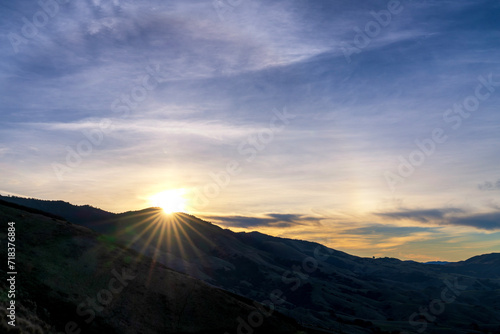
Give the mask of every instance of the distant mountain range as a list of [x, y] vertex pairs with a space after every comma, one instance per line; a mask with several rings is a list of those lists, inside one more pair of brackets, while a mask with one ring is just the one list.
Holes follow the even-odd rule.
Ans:
[[451, 262], [445, 261], [430, 261], [428, 262], [424, 262], [427, 264], [443, 265], [445, 265]]
[[[200, 319], [192, 317], [193, 321], [206, 327], [188, 328], [180, 319], [178, 327], [167, 327], [170, 332], [208, 332], [212, 325], [211, 320], [217, 314], [227, 320], [218, 326], [232, 328], [228, 333], [238, 333], [238, 319], [246, 319], [246, 326], [241, 327], [242, 333], [274, 331], [273, 324], [290, 333], [298, 331], [333, 333], [458, 333], [500, 333], [500, 254], [496, 253], [477, 256], [461, 262], [426, 264], [389, 258], [359, 258], [312, 242], [274, 237], [256, 232], [236, 233], [187, 214], [164, 215], [158, 208], [115, 214], [87, 206], [76, 206], [60, 201], [47, 201], [2, 196], [0, 205], [4, 222], [4, 209], [12, 214], [12, 218], [31, 226], [20, 239], [36, 239], [37, 223], [51, 231], [57, 231], [56, 227], [72, 231], [66, 245], [67, 249], [79, 249], [75, 244], [70, 248], [69, 243], [76, 242], [87, 246], [81, 255], [98, 246], [101, 253], [90, 262], [101, 265], [113, 257], [116, 250], [130, 258], [141, 258], [131, 264], [141, 267], [133, 272], [145, 280], [157, 280], [159, 276], [175, 276], [179, 282], [175, 291], [183, 291], [181, 281], [191, 282], [201, 289], [209, 288], [214, 297], [229, 304], [219, 305]], [[260, 326], [251, 326], [246, 318], [254, 300], [276, 308], [276, 319], [269, 317]], [[25, 251], [37, 254], [62, 238], [51, 235], [52, 241], [27, 247]], [[40, 268], [31, 260], [31, 265], [41, 272], [40, 281], [47, 285], [48, 269]], [[48, 256], [40, 260], [55, 272], [64, 268], [57, 267]], [[172, 322], [171, 314], [165, 315], [165, 309], [158, 310], [156, 301], [150, 312], [161, 312]], [[237, 302], [242, 304], [226, 312], [224, 308]], [[85, 242], [76, 236], [85, 230]], [[73, 303], [81, 299], [83, 292], [73, 298]], [[46, 297], [61, 299], [60, 295], [54, 293]], [[105, 316], [101, 323], [114, 321]], [[58, 326], [49, 317], [48, 325]], [[13, 207], [6, 202], [30, 208]], [[56, 260], [71, 263], [72, 258]], [[170, 298], [169, 291], [158, 291]], [[61, 217], [71, 223], [65, 223], [55, 217]], [[144, 293], [150, 290], [146, 283]], [[80, 281], [83, 289], [87, 283]], [[145, 329], [144, 333], [156, 333]], [[27, 259], [34, 255], [28, 252]], [[69, 294], [63, 283], [62, 288]]]

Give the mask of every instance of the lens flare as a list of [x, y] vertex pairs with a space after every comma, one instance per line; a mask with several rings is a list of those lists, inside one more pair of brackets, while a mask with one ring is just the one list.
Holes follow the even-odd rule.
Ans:
[[185, 197], [186, 193], [185, 189], [171, 189], [156, 194], [150, 197], [150, 201], [153, 206], [162, 208], [165, 213], [170, 214], [176, 212], [186, 212], [187, 201]]

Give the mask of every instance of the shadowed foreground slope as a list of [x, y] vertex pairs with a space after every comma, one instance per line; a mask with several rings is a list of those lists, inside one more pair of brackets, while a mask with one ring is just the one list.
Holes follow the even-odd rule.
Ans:
[[[245, 233], [235, 233], [187, 214], [165, 215], [157, 207], [139, 211], [113, 214], [102, 220], [82, 220], [83, 225], [106, 235], [107, 240], [116, 242], [152, 258], [159, 263], [203, 280], [208, 283], [257, 301], [265, 301], [276, 288], [283, 293], [283, 302], [276, 306], [278, 310], [306, 326], [327, 329], [337, 333], [356, 334], [414, 332], [420, 331], [430, 334], [500, 334], [500, 254], [485, 254], [464, 261], [440, 265], [426, 264], [389, 258], [360, 258], [312, 242], [274, 237], [257, 232]], [[51, 210], [54, 214], [58, 212], [59, 202], [41, 201], [27, 200]], [[76, 207], [76, 213], [83, 207]]]
[[[389, 258], [359, 258], [312, 242], [274, 237], [257, 232], [245, 233], [235, 233], [187, 214], [164, 215], [160, 209], [150, 208], [138, 211], [118, 214], [109, 220], [90, 223], [93, 228], [114, 237], [121, 242], [171, 267], [254, 300], [264, 301], [275, 288], [281, 290], [286, 301], [278, 306], [278, 310], [304, 324], [347, 333], [394, 333], [423, 330], [432, 334], [452, 332], [458, 334], [500, 333], [500, 254], [481, 255], [468, 260], [439, 266]], [[429, 309], [433, 300], [432, 309], [436, 312], [426, 317], [421, 310]]]
[[[84, 333], [202, 333], [235, 333], [238, 325], [237, 318], [249, 314], [255, 310], [252, 301], [236, 296], [175, 271], [114, 243], [107, 238], [86, 228], [40, 214], [32, 213], [0, 204], [0, 214], [1, 224], [0, 237], [2, 244], [0, 255], [3, 260], [7, 258], [5, 243], [8, 222], [14, 220], [16, 228], [17, 266], [16, 299], [17, 325], [14, 329], [6, 324], [7, 285], [4, 278], [1, 282], [0, 332], [25, 333], [53, 333], [60, 332], [77, 333], [79, 328]], [[275, 312], [259, 329], [262, 333], [296, 333], [296, 328], [293, 321]], [[2, 278], [7, 276], [3, 265], [0, 270]]]

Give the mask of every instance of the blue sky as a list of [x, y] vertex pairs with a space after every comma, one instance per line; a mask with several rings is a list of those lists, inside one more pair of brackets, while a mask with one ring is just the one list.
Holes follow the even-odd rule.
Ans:
[[62, 199], [77, 204], [89, 204], [116, 212], [148, 207], [152, 195], [167, 190], [183, 189], [190, 212], [239, 231], [258, 230], [269, 234], [317, 241], [357, 255], [371, 255], [423, 260], [457, 260], [481, 253], [500, 251], [500, 156], [497, 151], [500, 140], [500, 23], [500, 4], [495, 1], [264, 1], [253, 0], [187, 1], [44, 1], [44, 8], [34, 0], [1, 4], [0, 84], [0, 193], [48, 199]]

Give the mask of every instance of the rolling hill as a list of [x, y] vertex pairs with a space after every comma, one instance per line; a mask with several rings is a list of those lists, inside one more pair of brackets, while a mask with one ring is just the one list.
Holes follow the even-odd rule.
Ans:
[[[143, 210], [109, 215], [97, 220], [92, 219], [79, 221], [82, 225], [102, 234], [105, 239], [149, 257], [155, 262], [197, 278], [231, 293], [265, 303], [272, 296], [280, 296], [276, 309], [307, 327], [341, 333], [398, 333], [424, 331], [428, 333], [456, 333], [461, 334], [500, 333], [500, 254], [484, 254], [461, 262], [441, 264], [426, 264], [389, 258], [360, 258], [312, 242], [274, 237], [257, 232], [245, 233], [236, 233], [187, 214], [165, 215], [157, 207]], [[44, 207], [52, 213], [61, 213], [50, 206], [58, 203], [50, 203]]]
[[[263, 323], [255, 329], [255, 333], [297, 333], [300, 327], [293, 320], [248, 299], [206, 284], [199, 280], [173, 270], [147, 257], [113, 242], [112, 240], [85, 227], [60, 220], [41, 212], [35, 213], [5, 203], [0, 205], [1, 241], [0, 257], [6, 259], [7, 222], [14, 221], [16, 229], [16, 253], [17, 277], [15, 286], [16, 328], [7, 324], [6, 309], [8, 287], [6, 279], [1, 280], [0, 333], [195, 333], [235, 333], [240, 326], [248, 326], [248, 316], [260, 310], [269, 314]], [[2, 278], [7, 276], [3, 265], [0, 271]]]

